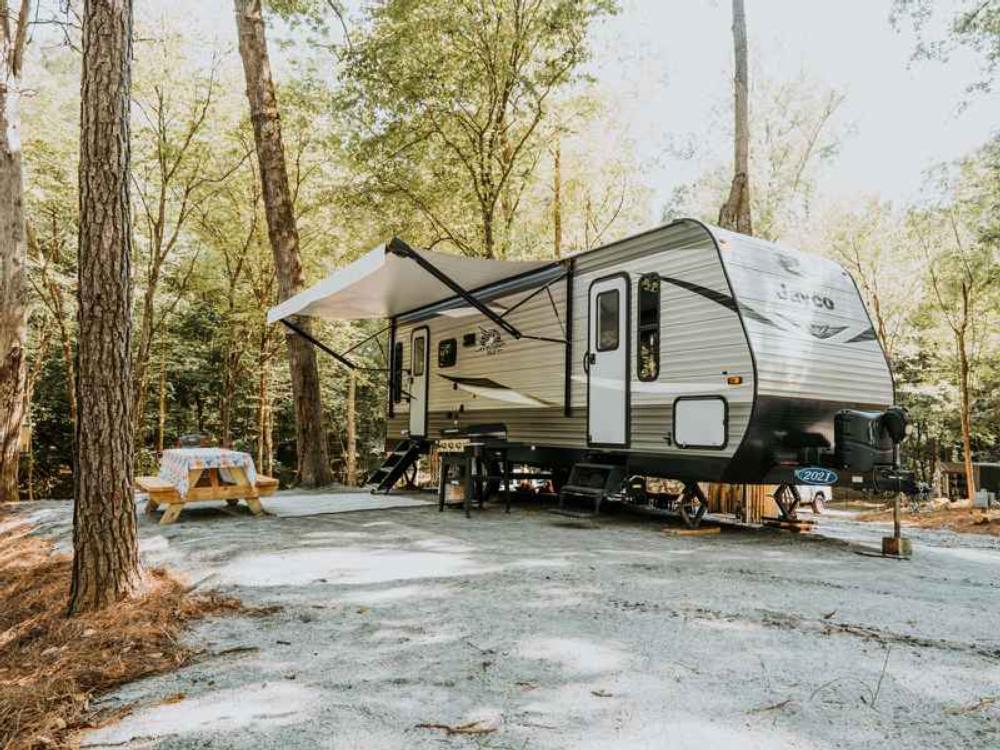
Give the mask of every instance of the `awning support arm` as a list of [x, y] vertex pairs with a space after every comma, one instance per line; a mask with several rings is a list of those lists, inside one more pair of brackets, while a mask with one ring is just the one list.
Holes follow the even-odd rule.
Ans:
[[401, 239], [394, 237], [386, 246], [387, 251], [402, 257], [411, 259], [486, 317], [516, 339], [520, 339], [522, 335], [518, 329], [492, 310], [450, 277], [417, 252]]
[[[389, 330], [391, 326], [387, 325], [376, 332], [371, 334], [352, 346], [344, 352], [344, 356], [347, 356], [367, 343]], [[381, 343], [377, 342], [379, 345], [381, 350]]]
[[348, 368], [352, 370], [358, 369], [357, 365], [315, 338], [299, 326], [285, 318], [281, 318], [281, 323], [298, 335], [326, 353]]
[[[551, 299], [550, 287], [557, 282], [565, 279], [567, 274], [563, 273], [542, 286], [536, 289], [527, 295], [512, 306], [507, 308], [500, 317], [504, 318], [509, 315], [536, 296], [544, 292], [548, 292]], [[557, 312], [556, 313], [557, 321], [562, 325]]]
[[318, 340], [299, 326], [292, 322], [286, 318], [282, 318], [280, 322], [296, 334], [335, 359], [349, 369], [357, 371], [386, 372], [388, 368], [379, 368], [363, 367], [356, 364], [331, 348]]

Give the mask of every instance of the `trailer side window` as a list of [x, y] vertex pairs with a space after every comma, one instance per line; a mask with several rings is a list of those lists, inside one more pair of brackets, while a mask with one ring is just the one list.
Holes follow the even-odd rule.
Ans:
[[399, 403], [402, 401], [403, 383], [403, 342], [396, 342], [394, 348], [393, 355], [392, 388], [392, 397], [393, 403]]
[[637, 374], [640, 381], [655, 381], [659, 375], [660, 343], [660, 277], [654, 273], [641, 276], [638, 285], [638, 327]]
[[438, 347], [438, 368], [448, 368], [456, 365], [457, 355], [457, 340], [454, 338], [440, 340]]
[[616, 288], [598, 294], [596, 299], [597, 307], [597, 351], [609, 351], [617, 349], [619, 345], [619, 292]]

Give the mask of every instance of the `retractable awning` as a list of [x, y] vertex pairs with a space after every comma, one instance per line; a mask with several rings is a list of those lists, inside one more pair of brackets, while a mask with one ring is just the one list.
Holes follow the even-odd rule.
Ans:
[[388, 318], [460, 295], [478, 307], [478, 301], [467, 297], [471, 291], [521, 274], [552, 265], [552, 261], [519, 262], [477, 259], [411, 248], [400, 240], [395, 240], [379, 246], [348, 266], [337, 270], [315, 285], [272, 308], [268, 314], [268, 323], [275, 323], [291, 316], [302, 315], [337, 320], [350, 320]]

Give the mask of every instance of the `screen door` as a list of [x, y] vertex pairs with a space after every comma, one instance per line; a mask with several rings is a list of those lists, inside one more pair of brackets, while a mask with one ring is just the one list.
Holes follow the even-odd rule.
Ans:
[[628, 444], [629, 360], [629, 281], [627, 275], [620, 274], [593, 282], [589, 294], [588, 349], [584, 363], [588, 378], [588, 442], [593, 445], [624, 446]]
[[411, 365], [409, 415], [409, 433], [411, 437], [426, 437], [427, 422], [428, 398], [429, 337], [427, 328], [421, 328], [414, 331], [411, 338]]

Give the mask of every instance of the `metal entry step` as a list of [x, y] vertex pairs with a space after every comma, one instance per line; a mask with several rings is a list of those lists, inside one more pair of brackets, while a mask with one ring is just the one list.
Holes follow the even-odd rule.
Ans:
[[[625, 467], [620, 465], [591, 463], [578, 463], [573, 466], [567, 482], [559, 491], [559, 506], [549, 512], [578, 519], [594, 517], [599, 513], [601, 502], [610, 495], [617, 493], [625, 478]], [[593, 502], [593, 512], [584, 512], [566, 508], [566, 499], [583, 499]]]
[[381, 466], [369, 478], [368, 484], [373, 494], [377, 492], [388, 493], [396, 483], [413, 465], [424, 451], [424, 442], [418, 439], [404, 439], [394, 447], [393, 452], [388, 455]]

